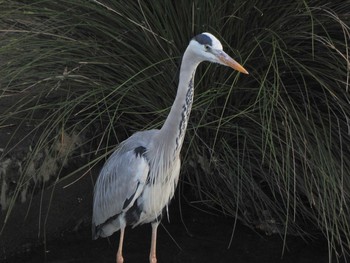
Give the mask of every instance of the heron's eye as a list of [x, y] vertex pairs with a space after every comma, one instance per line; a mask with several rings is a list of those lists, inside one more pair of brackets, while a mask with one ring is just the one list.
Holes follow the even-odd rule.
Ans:
[[210, 45], [206, 44], [207, 45], [204, 45], [206, 51], [209, 51], [211, 49]]

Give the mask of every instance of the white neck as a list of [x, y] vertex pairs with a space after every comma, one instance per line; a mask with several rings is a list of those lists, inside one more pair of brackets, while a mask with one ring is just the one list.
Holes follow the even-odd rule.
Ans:
[[189, 118], [192, 106], [194, 91], [194, 78], [195, 72], [197, 67], [200, 62], [188, 47], [184, 54], [180, 70], [180, 75], [178, 88], [176, 97], [169, 114], [163, 126], [160, 131], [160, 135], [165, 142], [169, 145], [168, 149], [172, 149], [174, 150], [173, 154], [178, 155], [181, 149]]

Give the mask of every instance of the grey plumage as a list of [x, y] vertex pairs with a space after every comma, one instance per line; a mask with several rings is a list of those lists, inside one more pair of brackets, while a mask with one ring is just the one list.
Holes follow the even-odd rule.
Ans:
[[212, 35], [208, 33], [203, 33], [193, 38], [184, 54], [180, 70], [179, 84], [176, 97], [169, 114], [164, 124], [160, 130], [153, 130], [137, 132], [121, 143], [107, 161], [101, 171], [95, 186], [94, 192], [93, 213], [92, 222], [93, 238], [109, 236], [120, 229], [121, 233], [119, 247], [117, 255], [117, 262], [123, 262], [122, 253], [122, 245], [125, 226], [130, 225], [135, 226], [145, 223], [152, 223], [152, 243], [150, 257], [150, 262], [156, 262], [155, 249], [156, 231], [162, 212], [166, 208], [174, 194], [178, 182], [180, 170], [180, 154], [193, 101], [194, 91], [194, 79], [195, 71], [199, 63], [205, 60], [229, 66], [244, 73], [248, 72], [223, 51], [221, 43]]
[[[161, 134], [159, 130], [137, 132], [119, 145], [115, 152], [111, 155], [102, 169], [95, 187], [93, 209], [94, 207], [93, 220], [93, 238], [95, 239], [99, 236], [104, 237], [108, 236], [126, 225], [136, 225], [144, 223], [149, 223], [157, 219], [173, 195], [178, 180], [178, 176], [173, 176], [168, 172], [170, 171], [170, 161], [163, 160], [163, 163], [168, 162], [169, 164], [164, 166], [169, 168], [161, 169], [155, 169], [155, 162], [161, 161], [151, 157], [153, 153], [158, 152], [160, 153], [155, 155], [165, 156], [164, 152], [167, 147], [161, 147], [155, 142], [155, 138]], [[133, 204], [137, 206], [141, 213], [137, 216], [131, 215]], [[148, 199], [156, 194], [153, 189], [157, 190], [159, 187], [160, 193], [156, 200]], [[158, 174], [161, 173], [168, 175], [160, 180]], [[167, 192], [162, 191], [163, 185], [169, 185], [166, 187]], [[137, 151], [141, 146], [145, 151]], [[125, 220], [127, 216], [131, 219], [129, 221]], [[149, 210], [144, 211], [147, 207]], [[151, 171], [159, 171], [151, 173]], [[159, 201], [160, 205], [157, 205]]]
[[125, 214], [136, 201], [146, 183], [149, 172], [149, 163], [145, 156], [145, 152], [140, 153], [134, 152], [138, 147], [149, 148], [149, 143], [153, 135], [157, 131], [146, 131], [136, 133], [120, 144], [114, 153], [111, 155], [102, 169], [95, 188], [94, 197], [94, 202], [93, 206], [94, 210], [92, 222], [93, 222], [93, 238], [95, 239], [99, 236], [105, 237], [120, 229], [122, 223], [119, 218], [125, 216]]

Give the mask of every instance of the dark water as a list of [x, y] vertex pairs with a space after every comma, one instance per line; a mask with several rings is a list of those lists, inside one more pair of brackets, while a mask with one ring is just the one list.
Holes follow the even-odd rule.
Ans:
[[[158, 234], [157, 251], [159, 263], [171, 262], [194, 263], [213, 263], [220, 262], [225, 263], [229, 262], [240, 263], [286, 262], [295, 263], [328, 263], [327, 243], [321, 239], [315, 239], [307, 243], [300, 238], [291, 236], [287, 238], [284, 255], [282, 257], [283, 241], [279, 235], [269, 236], [251, 230], [244, 226], [238, 224], [233, 235], [231, 246], [228, 248], [231, 238], [234, 223], [233, 219], [210, 215], [188, 206], [183, 212], [184, 216], [182, 221], [174, 204], [171, 213], [171, 223], [167, 222], [166, 218], [163, 219], [163, 226], [159, 227]], [[119, 233], [115, 234], [108, 239], [91, 240], [91, 230], [89, 225], [85, 225], [76, 231], [63, 233], [60, 238], [48, 241], [46, 246], [40, 246], [20, 253], [15, 257], [9, 258], [4, 262], [27, 262], [31, 263], [38, 262], [66, 263], [71, 262], [115, 262], [115, 253], [117, 249]], [[132, 229], [127, 228], [124, 244], [124, 257], [125, 263], [148, 262], [148, 257], [151, 234], [151, 228], [149, 224]]]

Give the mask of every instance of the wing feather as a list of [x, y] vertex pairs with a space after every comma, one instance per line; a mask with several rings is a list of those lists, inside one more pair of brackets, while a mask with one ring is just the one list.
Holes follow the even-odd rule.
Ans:
[[142, 192], [149, 173], [149, 163], [143, 154], [139, 154], [135, 151], [135, 147], [124, 147], [127, 145], [121, 145], [109, 158], [101, 171], [95, 186], [94, 192], [93, 215], [93, 225], [97, 226], [104, 223], [109, 219], [116, 216], [122, 212], [126, 211], [131, 207]]

